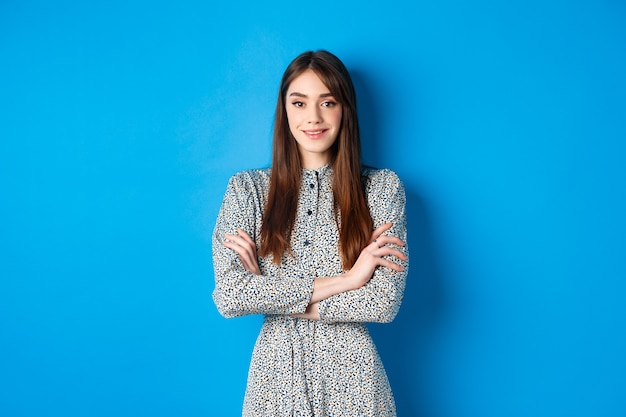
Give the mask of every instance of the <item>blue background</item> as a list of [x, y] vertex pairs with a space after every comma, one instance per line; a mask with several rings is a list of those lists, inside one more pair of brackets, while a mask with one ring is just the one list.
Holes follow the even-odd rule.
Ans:
[[401, 417], [625, 416], [626, 408], [626, 3], [619, 0], [570, 0], [395, 2], [254, 2], [103, 2], [89, 5], [11, 0], [0, 3], [0, 416], [239, 416], [250, 354], [261, 320], [258, 316], [227, 320], [219, 316], [210, 297], [213, 285], [209, 238], [229, 176], [241, 169], [269, 166], [272, 120], [279, 79], [288, 62], [303, 50], [325, 48], [339, 55], [353, 73], [359, 99], [366, 164], [394, 169], [405, 182], [408, 198], [411, 268], [404, 304], [394, 324], [370, 326], [389, 374]]

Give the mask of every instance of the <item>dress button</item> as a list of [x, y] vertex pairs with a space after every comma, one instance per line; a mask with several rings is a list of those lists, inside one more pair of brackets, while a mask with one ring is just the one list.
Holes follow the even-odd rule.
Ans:
[[310, 187], [311, 189], [315, 188], [315, 185], [312, 183], [310, 183]]
[[308, 215], [312, 215], [312, 210], [308, 210], [307, 213]]
[[310, 244], [309, 240], [305, 240], [304, 243], [305, 246], [308, 246]]

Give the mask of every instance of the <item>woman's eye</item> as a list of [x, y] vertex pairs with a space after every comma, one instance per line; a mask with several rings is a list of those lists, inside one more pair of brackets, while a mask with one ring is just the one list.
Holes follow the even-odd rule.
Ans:
[[296, 107], [303, 107], [304, 103], [300, 101], [294, 101], [296, 102], [292, 102], [292, 105]]
[[326, 101], [328, 102], [323, 102], [322, 105], [324, 107], [333, 107], [337, 104], [336, 103], [331, 101]]

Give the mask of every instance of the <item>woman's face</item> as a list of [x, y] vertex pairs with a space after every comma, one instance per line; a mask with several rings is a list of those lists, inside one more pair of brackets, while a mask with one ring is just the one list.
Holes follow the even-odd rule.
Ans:
[[302, 162], [303, 168], [314, 169], [319, 168], [330, 161], [330, 150], [337, 138], [341, 126], [342, 106], [337, 102], [328, 89], [315, 72], [309, 69], [305, 71], [293, 80], [289, 86], [285, 99], [287, 116], [290, 130], [297, 142]]

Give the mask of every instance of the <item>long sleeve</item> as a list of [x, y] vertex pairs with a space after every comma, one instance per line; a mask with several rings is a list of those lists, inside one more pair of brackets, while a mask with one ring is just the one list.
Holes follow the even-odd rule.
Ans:
[[258, 243], [267, 181], [262, 181], [267, 176], [265, 171], [244, 171], [235, 175], [230, 179], [214, 229], [212, 250], [215, 279], [215, 288], [213, 292], [213, 299], [219, 312], [225, 317], [233, 317], [251, 314], [291, 314], [304, 312], [309, 303], [313, 288], [313, 278], [307, 276], [296, 268], [285, 269], [274, 265], [267, 259], [259, 259], [259, 265], [263, 275], [256, 275], [246, 270], [235, 252], [222, 244], [227, 233], [234, 234], [237, 228], [243, 229]]
[[[342, 322], [378, 322], [387, 323], [392, 321], [396, 316], [402, 301], [408, 269], [408, 261], [399, 261], [404, 268], [404, 272], [397, 272], [385, 267], [376, 268], [372, 279], [360, 289], [346, 292], [333, 296], [319, 303], [320, 320], [327, 323]], [[406, 242], [406, 200], [404, 188], [402, 183], [395, 173], [389, 170], [382, 170], [373, 172], [367, 186], [367, 198], [375, 228], [387, 222], [392, 222], [393, 226], [386, 234], [395, 236]], [[408, 246], [399, 249], [408, 255]]]

